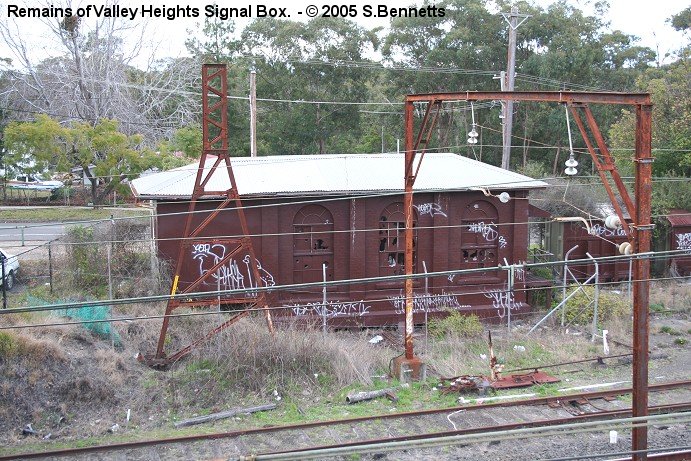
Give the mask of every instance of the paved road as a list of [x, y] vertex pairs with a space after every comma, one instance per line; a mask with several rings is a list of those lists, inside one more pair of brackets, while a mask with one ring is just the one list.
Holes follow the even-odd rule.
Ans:
[[61, 223], [37, 223], [8, 223], [0, 224], [0, 242], [22, 242], [22, 235], [24, 241], [49, 241], [61, 237], [65, 232], [65, 226]]

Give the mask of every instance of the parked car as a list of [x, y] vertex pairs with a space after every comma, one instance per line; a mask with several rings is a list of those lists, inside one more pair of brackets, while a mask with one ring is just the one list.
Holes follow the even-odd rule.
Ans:
[[[1, 287], [4, 283], [7, 290], [11, 290], [13, 288], [19, 268], [19, 262], [17, 257], [8, 253], [0, 248], [0, 285]], [[2, 276], [1, 265], [4, 265], [4, 272], [5, 276], [3, 280]]]
[[64, 183], [62, 181], [52, 180], [42, 180], [34, 176], [28, 175], [22, 175], [24, 176], [19, 176], [14, 180], [8, 181], [8, 187], [19, 189], [40, 190], [51, 190], [64, 187]]

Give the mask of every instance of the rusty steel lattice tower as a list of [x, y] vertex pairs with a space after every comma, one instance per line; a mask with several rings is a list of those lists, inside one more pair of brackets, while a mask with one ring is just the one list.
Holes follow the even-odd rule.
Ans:
[[[256, 258], [230, 160], [228, 149], [228, 133], [227, 72], [225, 64], [204, 64], [202, 68], [203, 136], [203, 146], [188, 211], [185, 218], [184, 231], [180, 241], [171, 290], [165, 313], [155, 356], [140, 356], [141, 360], [155, 367], [163, 367], [187, 355], [194, 347], [218, 333], [248, 314], [255, 307], [264, 307], [269, 330], [273, 330], [271, 315], [266, 304], [265, 293], [260, 290], [255, 292], [235, 294], [231, 292], [220, 292], [207, 295], [197, 292], [204, 282], [216, 276], [218, 271], [236, 256], [249, 257], [251, 274], [254, 280], [261, 281]], [[211, 330], [205, 335], [170, 355], [165, 354], [166, 337], [173, 312], [180, 307], [200, 307], [218, 304], [230, 317]], [[200, 242], [225, 245], [228, 251], [195, 280], [178, 291], [178, 284], [185, 262], [190, 263], [190, 249]], [[242, 232], [241, 236], [230, 238], [211, 238], [202, 236], [204, 230], [214, 222], [220, 213], [229, 213], [239, 221]], [[220, 202], [215, 209], [203, 215], [195, 213], [197, 204], [201, 198], [220, 198]], [[206, 188], [221, 184], [230, 188], [223, 190], [212, 190]]]
[[[405, 171], [404, 175], [405, 193], [404, 209], [406, 225], [405, 230], [405, 301], [405, 354], [394, 359], [394, 372], [398, 374], [405, 368], [412, 372], [413, 379], [420, 377], [423, 366], [413, 351], [413, 283], [410, 277], [413, 272], [413, 217], [412, 205], [413, 186], [443, 103], [447, 102], [496, 100], [501, 101], [550, 102], [566, 105], [574, 118], [614, 209], [621, 223], [625, 223], [624, 214], [614, 190], [618, 192], [626, 210], [634, 221], [628, 228], [623, 226], [633, 248], [634, 260], [633, 325], [633, 370], [632, 374], [633, 388], [632, 413], [634, 417], [646, 416], [648, 412], [649, 305], [650, 251], [653, 225], [651, 223], [652, 159], [651, 152], [652, 147], [651, 120], [652, 106], [649, 94], [579, 92], [512, 92], [463, 92], [420, 94], [408, 95], [405, 100]], [[636, 115], [635, 142], [635, 195], [632, 199], [619, 174], [616, 166], [590, 108], [589, 104], [610, 104], [634, 106]], [[643, 460], [647, 458], [647, 428], [643, 425], [632, 428], [633, 460]], [[415, 135], [413, 114], [415, 104], [427, 104], [427, 109]]]

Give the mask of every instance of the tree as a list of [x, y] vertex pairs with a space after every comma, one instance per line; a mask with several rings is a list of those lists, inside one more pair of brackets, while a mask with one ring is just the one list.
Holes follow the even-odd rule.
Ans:
[[[276, 99], [312, 101], [316, 103], [262, 103], [258, 126], [261, 135], [258, 146], [261, 153], [326, 153], [345, 146], [337, 140], [359, 137], [360, 121], [359, 106], [347, 103], [367, 101], [369, 91], [368, 86], [370, 71], [352, 65], [366, 60], [366, 53], [377, 46], [377, 36], [347, 20], [334, 18], [316, 18], [305, 24], [291, 21], [263, 19], [252, 22], [242, 33], [242, 40], [247, 54], [263, 57], [256, 60], [258, 77], [257, 86], [258, 95], [267, 94]], [[328, 104], [329, 101], [345, 101], [344, 105]], [[351, 150], [356, 143], [350, 143]]]
[[[196, 61], [189, 59], [175, 59], [160, 61], [149, 59], [144, 70], [139, 70], [134, 64], [144, 62], [142, 54], [144, 28], [135, 20], [103, 17], [87, 23], [76, 16], [64, 18], [40, 19], [41, 27], [46, 27], [53, 41], [54, 48], [45, 47], [50, 56], [37, 62], [29, 41], [24, 39], [24, 25], [5, 17], [0, 23], [0, 34], [11, 52], [15, 66], [12, 72], [12, 85], [7, 89], [17, 119], [31, 119], [32, 113], [49, 113], [61, 120], [82, 120], [95, 126], [104, 118], [120, 120], [123, 133], [145, 133], [149, 142], [155, 142], [170, 133], [171, 126], [190, 121], [194, 107], [189, 100], [199, 98], [184, 91], [192, 88], [198, 74]], [[52, 2], [57, 6], [71, 7], [71, 0]], [[130, 38], [129, 43], [136, 43], [133, 48], [125, 49], [124, 37]]]
[[[640, 90], [650, 92], [653, 104], [652, 121], [653, 154], [656, 159], [653, 165], [653, 175], [665, 175], [669, 173], [691, 177], [691, 79], [691, 62], [685, 58], [675, 63], [665, 66], [661, 69], [652, 69], [641, 77], [638, 83]], [[635, 142], [635, 114], [626, 111], [622, 116], [610, 129], [610, 136], [615, 152], [619, 152], [620, 161], [629, 161]]]
[[95, 125], [83, 122], [73, 122], [65, 126], [46, 115], [39, 115], [34, 122], [11, 122], [5, 131], [7, 148], [13, 153], [15, 162], [19, 159], [32, 159], [37, 170], [48, 168], [67, 170], [76, 165], [81, 167], [91, 183], [91, 195], [94, 205], [102, 204], [113, 190], [126, 191], [123, 181], [137, 177], [140, 172], [162, 161], [151, 150], [142, 147], [142, 135], [128, 135], [118, 131], [118, 121], [103, 119]]

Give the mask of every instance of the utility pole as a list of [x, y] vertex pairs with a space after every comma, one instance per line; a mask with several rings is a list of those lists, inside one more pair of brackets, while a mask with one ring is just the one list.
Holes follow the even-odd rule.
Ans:
[[[517, 35], [516, 29], [530, 16], [518, 14], [518, 8], [512, 5], [511, 13], [501, 13], [504, 18], [509, 24], [508, 45], [508, 52], [506, 81], [502, 80], [502, 91], [514, 91], [515, 63], [515, 59]], [[513, 100], [507, 100], [503, 106], [503, 147], [501, 168], [508, 170], [510, 163], [511, 145], [513, 118]], [[520, 22], [517, 19], [522, 18]]]
[[249, 96], [250, 104], [250, 151], [251, 157], [257, 157], [257, 142], [256, 131], [257, 111], [256, 88], [256, 70], [252, 69], [250, 73], [250, 98]]

